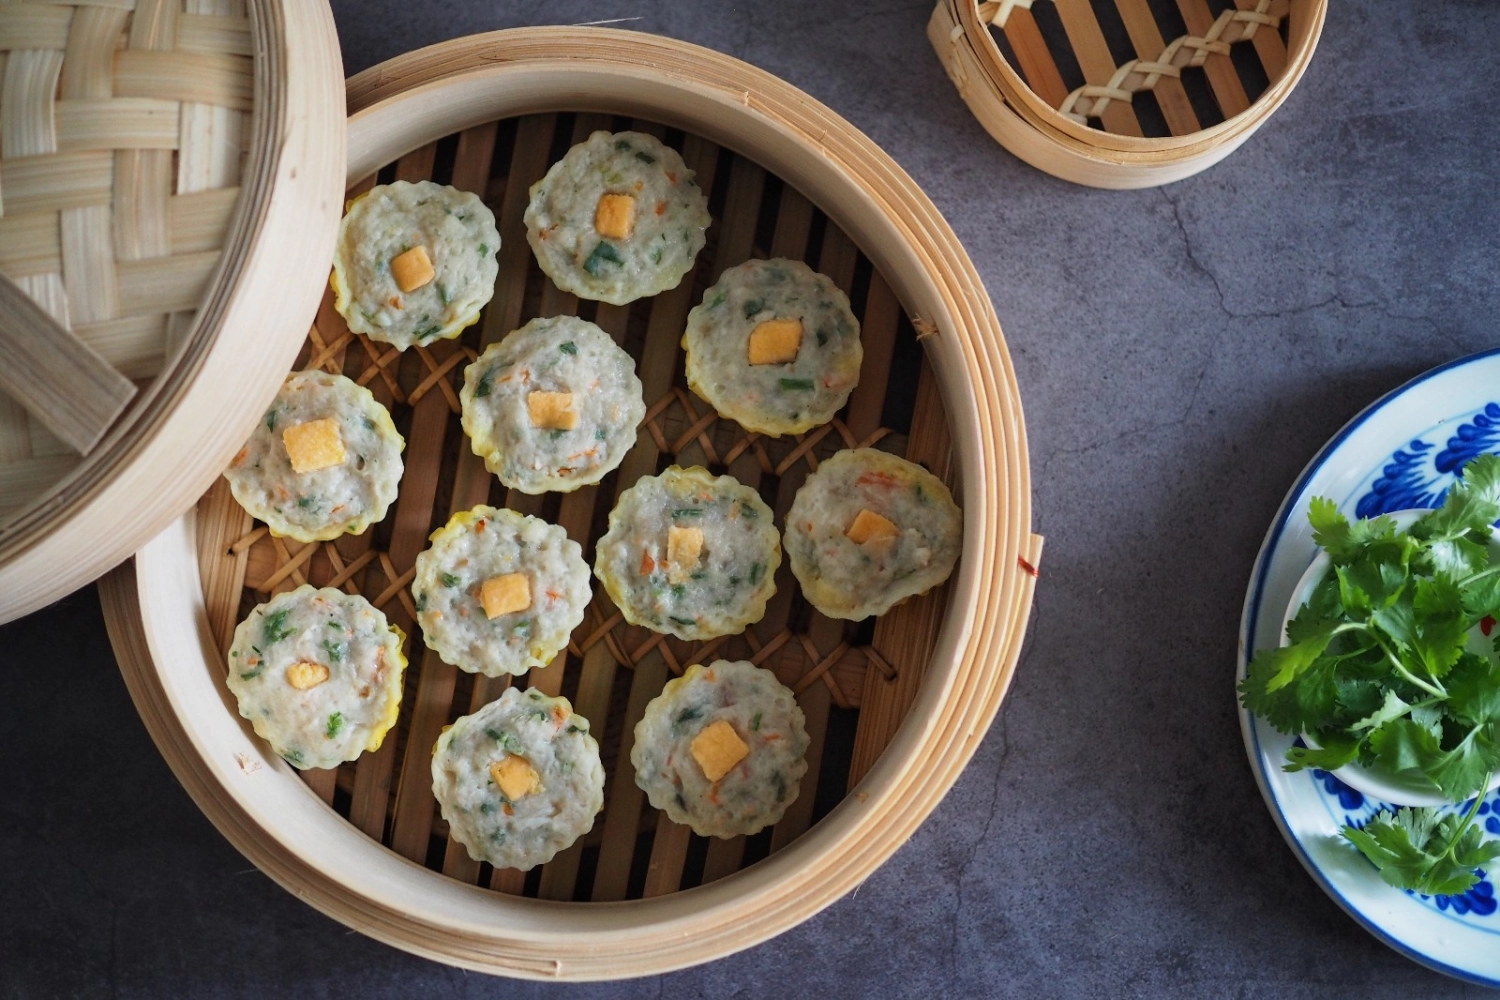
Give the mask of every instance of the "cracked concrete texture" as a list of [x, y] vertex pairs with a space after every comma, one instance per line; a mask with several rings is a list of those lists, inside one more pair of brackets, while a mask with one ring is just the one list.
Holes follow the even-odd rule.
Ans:
[[[776, 940], [721, 962], [652, 980], [567, 988], [507, 983], [420, 961], [343, 930], [249, 868], [188, 802], [149, 743], [111, 662], [95, 598], [88, 590], [0, 631], [0, 747], [7, 761], [0, 834], [0, 996], [359, 996], [844, 997], [1015, 996], [1458, 996], [1478, 992], [1400, 958], [1360, 930], [1305, 875], [1274, 829], [1243, 760], [1231, 684], [1238, 618], [1252, 559], [1282, 494], [1311, 454], [1363, 405], [1426, 368], [1495, 345], [1500, 204], [1492, 193], [1498, 131], [1479, 111], [1500, 68], [1500, 5], [1466, 2], [1332, 4], [1321, 47], [1298, 91], [1259, 133], [1219, 167], [1166, 189], [1118, 193], [1076, 188], [1026, 167], [995, 146], [964, 109], [925, 42], [928, 0], [840, 4], [817, 0], [716, 4], [339, 0], [334, 5], [349, 70], [449, 36], [514, 25], [609, 20], [711, 46], [777, 73], [833, 107], [878, 141], [928, 192], [961, 237], [993, 296], [1020, 379], [1033, 460], [1035, 525], [1048, 539], [1028, 645], [1002, 715], [957, 785], [911, 842], [849, 897]], [[61, 733], [89, 733], [83, 753]]]

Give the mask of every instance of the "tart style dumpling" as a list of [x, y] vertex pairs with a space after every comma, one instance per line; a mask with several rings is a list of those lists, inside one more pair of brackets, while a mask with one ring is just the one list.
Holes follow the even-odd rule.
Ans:
[[771, 672], [746, 661], [718, 661], [708, 666], [690, 665], [682, 677], [667, 682], [661, 694], [650, 702], [636, 727], [631, 759], [638, 784], [653, 806], [701, 836], [730, 837], [753, 834], [779, 821], [798, 794], [807, 767], [805, 756], [809, 743], [803, 713], [791, 692]]
[[275, 752], [297, 768], [331, 768], [378, 748], [397, 720], [402, 692], [402, 674], [407, 662], [401, 650], [405, 635], [364, 598], [334, 589], [304, 585], [256, 607], [236, 629], [228, 661], [227, 685], [236, 698], [240, 713]]
[[567, 537], [564, 529], [538, 518], [506, 509], [480, 506], [457, 514], [431, 535], [429, 547], [416, 557], [412, 590], [425, 643], [446, 661], [465, 670], [490, 676], [519, 673], [548, 664], [567, 644], [573, 629], [582, 621], [591, 595], [589, 570], [578, 544]]
[[647, 412], [632, 358], [597, 326], [572, 315], [535, 319], [492, 345], [466, 371], [461, 393], [462, 423], [473, 450], [505, 485], [526, 493], [569, 492], [598, 481], [617, 467], [636, 440], [636, 428]]
[[920, 466], [874, 448], [842, 450], [823, 462], [798, 491], [786, 519], [785, 543], [791, 568], [807, 598], [821, 613], [834, 618], [857, 620], [881, 614], [893, 606], [944, 582], [952, 572], [961, 548], [963, 519], [945, 484]]
[[722, 414], [750, 430], [773, 436], [800, 433], [829, 421], [844, 406], [859, 378], [863, 355], [859, 327], [846, 295], [828, 278], [799, 261], [783, 259], [751, 260], [725, 271], [716, 284], [705, 292], [703, 302], [690, 312], [682, 342], [686, 355], [686, 377], [690, 388]]
[[331, 278], [336, 308], [353, 331], [402, 349], [455, 336], [475, 322], [493, 295], [498, 266], [495, 256], [501, 244], [493, 213], [476, 194], [424, 180], [413, 183], [403, 181], [377, 186], [351, 201], [340, 226]]
[[513, 687], [475, 713], [460, 718], [440, 736], [434, 748], [432, 766], [433, 792], [452, 837], [465, 846], [472, 858], [503, 868], [526, 870], [546, 863], [590, 830], [603, 804], [604, 773], [596, 740], [589, 734], [589, 722], [573, 712], [568, 699], [548, 697], [533, 687], [525, 691]]
[[643, 132], [597, 132], [573, 148], [530, 188], [530, 202], [525, 213], [527, 237], [541, 268], [559, 288], [583, 298], [620, 305], [676, 287], [691, 269], [711, 221], [705, 193], [699, 189], [679, 153]]
[[657, 476], [644, 476], [622, 494], [609, 516], [608, 531], [597, 543], [594, 571], [628, 622], [691, 641], [738, 633], [763, 617], [767, 600], [775, 591], [774, 575], [781, 560], [780, 545], [771, 510], [754, 491], [728, 476], [715, 477], [701, 467], [684, 469], [673, 465]]
[[260, 423], [224, 474], [237, 501], [253, 516], [265, 522], [273, 534], [307, 542], [332, 539], [344, 534], [357, 534], [384, 518], [396, 495], [403, 468], [401, 454], [405, 443], [384, 406], [366, 389], [345, 376], [312, 370], [290, 374]]

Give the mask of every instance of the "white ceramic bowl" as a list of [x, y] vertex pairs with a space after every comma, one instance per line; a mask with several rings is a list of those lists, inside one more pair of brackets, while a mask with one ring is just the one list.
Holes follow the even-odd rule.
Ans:
[[[1420, 779], [1371, 768], [1355, 762], [1333, 771], [1341, 781], [1371, 798], [1398, 806], [1442, 806], [1450, 803], [1446, 798]], [[1331, 561], [1327, 553], [1320, 550], [1297, 584], [1283, 616], [1280, 633], [1283, 645], [1287, 645], [1286, 634], [1287, 625], [1311, 596], [1329, 568]], [[1470, 633], [1468, 648], [1472, 653], [1494, 657], [1491, 640], [1476, 626]], [[1425, 509], [1410, 509], [1393, 512], [1388, 515], [1400, 529], [1405, 529], [1430, 510]], [[1490, 547], [1492, 562], [1500, 555], [1500, 530], [1491, 535]], [[1500, 772], [1488, 784], [1487, 792], [1500, 787]], [[1317, 745], [1305, 733], [1302, 739], [1312, 745]]]

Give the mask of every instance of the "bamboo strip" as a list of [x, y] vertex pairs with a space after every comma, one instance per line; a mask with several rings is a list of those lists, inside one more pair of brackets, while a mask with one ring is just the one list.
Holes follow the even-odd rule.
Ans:
[[[182, 103], [181, 114], [177, 185], [177, 194], [237, 186], [239, 181], [240, 154], [248, 122], [243, 112], [212, 102], [195, 101]], [[233, 0], [185, 0], [185, 12], [179, 20], [179, 43], [184, 26], [202, 21], [187, 22], [188, 17], [227, 20], [233, 9]], [[248, 41], [248, 21], [242, 21]], [[242, 64], [250, 65], [248, 58]]]
[[14, 507], [25, 503], [33, 496], [49, 488], [79, 464], [80, 456], [70, 454], [30, 458], [12, 462], [0, 468], [0, 508]]
[[114, 190], [115, 254], [122, 261], [162, 257], [170, 252], [168, 211], [174, 174], [172, 152], [168, 150], [121, 150], [114, 154]]
[[76, 336], [49, 315], [10, 280], [0, 276], [0, 388], [74, 450], [86, 455], [123, 411], [137, 390]]
[[63, 152], [109, 150], [127, 148], [152, 149], [177, 149], [179, 144], [179, 103], [151, 98], [123, 98], [59, 100], [55, 105], [57, 124], [57, 149]]
[[[1088, 0], [1055, 0], [1055, 6], [1071, 45], [1088, 82], [1096, 86], [1108, 85], [1115, 72], [1116, 65]], [[1114, 101], [1105, 107], [1102, 116], [1105, 128], [1112, 132], [1133, 136], [1143, 136], [1139, 122], [1128, 102]]]
[[173, 51], [169, 53], [126, 48], [115, 56], [114, 93], [120, 97], [144, 97], [187, 102], [196, 101], [248, 112], [252, 106], [253, 79], [251, 59], [229, 54]]
[[200, 304], [207, 291], [210, 279], [222, 256], [218, 250], [201, 252], [159, 256], [136, 260], [121, 260], [117, 265], [119, 284], [119, 307], [121, 315], [189, 310]]
[[[635, 665], [630, 692], [630, 701], [620, 737], [619, 761], [606, 792], [607, 796], [603, 842], [591, 897], [596, 901], [624, 899], [642, 807], [642, 792], [634, 782], [628, 762], [636, 725], [650, 699], [659, 693], [669, 673], [660, 655], [652, 654]], [[670, 389], [675, 368], [677, 342], [691, 304], [691, 284], [685, 281], [674, 289], [657, 296], [652, 306], [638, 372], [646, 400], [660, 399]], [[632, 485], [642, 476], [654, 473], [659, 453], [655, 440], [643, 425], [636, 444], [622, 462], [617, 480], [622, 488]], [[697, 183], [704, 191], [712, 190], [719, 159], [717, 146], [690, 135], [681, 150], [686, 164], [695, 171]], [[614, 610], [605, 599], [599, 604], [604, 615]]]
[[[1248, 109], [1250, 101], [1228, 55], [1210, 54], [1202, 65], [1215, 97], [1225, 118], [1230, 118]], [[1200, 36], [1205, 35], [1213, 25], [1215, 17], [1208, 7], [1206, 0], [1177, 0], [1177, 7], [1190, 33]]]
[[112, 95], [113, 52], [121, 38], [130, 15], [129, 10], [100, 7], [80, 7], [74, 11], [68, 35], [58, 95], [62, 101], [93, 99], [109, 99]]
[[[945, 605], [949, 584], [945, 584], [896, 606], [876, 621], [872, 648], [897, 670], [895, 678], [888, 678], [874, 661], [868, 668], [847, 786], [851, 791], [864, 778], [894, 736], [915, 696], [936, 641], [942, 616], [934, 611]], [[926, 467], [953, 489], [953, 457], [941, 394], [929, 363], [923, 363], [906, 457]]]
[[0, 194], [3, 198], [4, 215], [42, 210], [57, 210], [109, 203], [114, 173], [109, 153], [83, 152], [0, 161]]
[[[447, 722], [457, 680], [457, 671], [423, 643], [421, 647], [420, 668], [392, 821], [392, 849], [416, 862], [424, 861], [428, 848], [434, 807], [430, 766], [432, 747]], [[494, 123], [467, 130], [460, 135], [452, 182], [457, 189], [471, 191], [482, 189], [488, 177], [496, 132]], [[448, 514], [473, 508], [472, 498], [454, 489]], [[438, 393], [425, 398], [443, 399]], [[417, 636], [412, 641], [415, 651]]]
[[44, 273], [57, 273], [61, 271], [61, 240], [58, 212], [46, 212], [12, 213], [0, 216], [0, 271], [14, 279]]
[[[1275, 81], [1283, 75], [1286, 69], [1288, 58], [1287, 49], [1276, 30], [1262, 28], [1251, 35], [1251, 42], [1270, 80]], [[1259, 0], [1235, 0], [1236, 8], [1242, 11], [1255, 11], [1259, 5]]]
[[199, 502], [196, 516], [198, 567], [202, 581], [209, 628], [221, 656], [227, 656], [237, 624], [240, 593], [245, 579], [247, 550], [232, 550], [232, 543], [249, 530], [253, 521], [234, 498], [226, 479], [219, 477]]
[[181, 9], [181, 0], [137, 0], [129, 28], [128, 39], [129, 48], [139, 50], [171, 50], [175, 45], [177, 19]]
[[111, 319], [119, 314], [118, 284], [113, 253], [112, 214], [107, 204], [65, 210], [60, 213], [63, 277], [69, 300], [70, 318], [74, 324], [88, 323]]
[[[1153, 62], [1166, 48], [1166, 42], [1159, 29], [1146, 0], [1114, 0], [1138, 57], [1142, 61]], [[1185, 89], [1179, 78], [1163, 75], [1154, 86], [1153, 91], [1169, 128], [1174, 135], [1185, 135], [1198, 131], [1200, 126]]]
[[252, 55], [250, 25], [247, 17], [190, 11], [180, 15], [177, 32], [177, 50], [248, 56]]
[[237, 186], [175, 195], [168, 202], [168, 230], [171, 252], [177, 254], [211, 250], [223, 245], [240, 192]]
[[74, 325], [74, 333], [124, 377], [131, 380], [148, 379], [159, 373], [165, 363], [166, 345], [166, 317], [162, 314], [148, 314]]
[[1028, 85], [1045, 101], [1053, 107], [1060, 107], [1068, 95], [1068, 91], [1031, 11], [1026, 8], [1015, 8], [1004, 26], [1005, 34]]
[[54, 97], [63, 63], [63, 52], [56, 50], [11, 50], [4, 68], [3, 88], [0, 92], [0, 118], [6, 125], [0, 132], [0, 157], [15, 158], [57, 153], [58, 147]]
[[64, 50], [67, 44], [69, 27], [73, 12], [69, 6], [11, 5], [0, 6], [0, 50], [42, 50], [47, 49]]

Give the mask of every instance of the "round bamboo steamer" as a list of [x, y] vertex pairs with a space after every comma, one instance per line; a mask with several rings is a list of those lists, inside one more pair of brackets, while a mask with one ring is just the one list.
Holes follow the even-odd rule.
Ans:
[[[429, 837], [446, 836], [431, 805], [426, 756], [441, 723], [498, 693], [504, 683], [475, 678], [471, 702], [454, 698], [455, 671], [415, 646], [400, 725], [379, 752], [339, 772], [296, 772], [272, 754], [241, 720], [223, 681], [225, 644], [253, 591], [286, 588], [328, 557], [347, 586], [350, 563], [320, 547], [278, 550], [219, 487], [100, 583], [104, 610], [124, 678], [150, 733], [185, 788], [220, 831], [264, 872], [322, 912], [392, 946], [456, 966], [525, 978], [595, 980], [661, 973], [742, 950], [796, 925], [854, 888], [906, 840], [949, 789], [985, 734], [1013, 675], [1031, 604], [1042, 540], [1031, 532], [1028, 456], [1018, 389], [998, 321], [975, 269], [938, 211], [896, 164], [850, 125], [797, 89], [736, 59], [670, 39], [600, 28], [527, 28], [458, 39], [396, 58], [349, 80], [349, 189], [356, 192], [380, 178], [427, 176], [447, 156], [456, 184], [484, 184], [497, 121], [519, 118], [497, 215], [503, 236], [500, 285], [481, 325], [485, 341], [504, 335], [528, 301], [565, 312], [579, 305], [550, 287], [526, 292], [530, 250], [514, 232], [528, 185], [561, 146], [612, 115], [683, 131], [686, 155], [712, 147], [732, 165], [707, 254], [727, 260], [749, 251], [761, 193], [781, 181], [777, 235], [789, 217], [805, 246], [814, 212], [826, 214], [820, 262], [841, 255], [845, 280], [858, 253], [868, 260], [870, 292], [864, 297], [867, 381], [884, 386], [906, 362], [870, 373], [876, 332], [909, 317], [923, 371], [906, 451], [947, 475], [966, 513], [963, 555], [949, 584], [892, 611], [875, 625], [892, 642], [894, 664], [868, 653], [855, 664], [863, 686], [847, 794], [825, 817], [786, 839], [773, 830], [768, 857], [692, 888], [661, 884], [659, 859], [682, 869], [687, 833], [661, 817], [641, 898], [626, 899], [623, 880], [575, 903], [576, 856], [560, 890], [551, 875], [571, 851], [541, 869], [540, 888], [501, 870], [487, 880], [454, 843], [434, 871]], [[410, 600], [396, 551], [444, 517], [433, 509], [434, 439], [463, 455], [467, 443], [417, 429], [454, 424], [444, 378], [474, 352], [467, 344], [433, 345], [424, 356], [383, 365], [381, 349], [351, 336], [324, 300], [302, 363], [329, 364], [336, 353], [413, 420], [407, 470], [392, 521], [407, 519], [408, 495], [423, 494], [415, 529], [397, 523], [379, 554], [368, 550], [365, 592], [400, 621]], [[658, 637], [637, 647], [618, 617], [595, 626], [609, 599], [598, 595], [571, 652], [516, 683], [556, 687], [583, 652], [580, 711], [593, 654], [610, 651], [631, 694], [624, 725], [599, 737], [625, 763], [606, 789], [599, 871], [617, 820], [642, 806], [628, 766], [628, 731], [644, 700], [692, 654]], [[802, 648], [818, 635], [785, 633], [767, 641], [734, 637], [769, 667], [800, 663], [799, 700], [827, 709], [835, 675], [848, 687], [848, 643], [802, 661]], [[670, 391], [653, 407], [637, 449], [700, 455], [713, 417]], [[642, 357], [676, 359], [677, 319], [696, 277], [653, 301]], [[884, 390], [860, 405], [873, 414], [786, 443], [795, 469], [818, 447], [830, 452], [853, 424], [880, 421]], [[598, 322], [624, 336], [628, 308], [599, 306]], [[674, 408], [685, 429], [675, 444], [653, 423]], [[718, 462], [753, 464], [754, 442], [740, 434], [738, 459], [720, 450]], [[553, 112], [577, 112], [572, 139], [552, 132]], [[453, 507], [466, 507], [462, 469], [453, 473]], [[391, 777], [398, 742], [411, 766]], [[709, 845], [709, 869], [734, 841]], [[268, 576], [241, 593], [248, 572]], [[247, 572], [258, 550], [272, 560]]]
[[[7, 366], [17, 345], [31, 347], [36, 377], [51, 388], [24, 400], [0, 392], [0, 623], [35, 610], [114, 567], [183, 512], [220, 472], [276, 390], [322, 288], [340, 211], [344, 166], [342, 72], [333, 20], [325, 3], [300, 0], [136, 0], [130, 3], [0, 4], [0, 271], [6, 329], [0, 357]], [[82, 437], [57, 430], [115, 390]], [[30, 317], [42, 335], [25, 344], [17, 324]]]
[[[1026, 162], [1064, 180], [1095, 187], [1125, 190], [1167, 184], [1205, 170], [1235, 151], [1284, 102], [1310, 63], [1326, 16], [1327, 0], [1239, 0], [1214, 15], [1207, 0], [1176, 0], [1187, 34], [1164, 32], [1147, 0], [1115, 0], [1108, 18], [1120, 20], [1136, 57], [1117, 63], [1093, 0], [939, 0], [928, 27], [928, 37], [970, 110], [1001, 145]], [[1070, 92], [1032, 12], [1046, 2], [1062, 23], [1068, 49], [1062, 62], [1076, 64], [1085, 82]], [[1220, 122], [1205, 128], [1181, 78], [1184, 69], [1201, 69]], [[1252, 100], [1230, 54], [1236, 45], [1250, 51], [1269, 84]], [[1132, 97], [1150, 91], [1171, 134], [1145, 137]], [[1002, 52], [994, 33], [1003, 33], [1019, 69]]]

